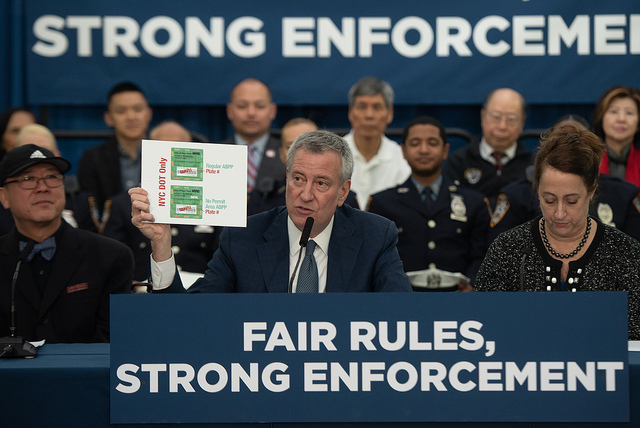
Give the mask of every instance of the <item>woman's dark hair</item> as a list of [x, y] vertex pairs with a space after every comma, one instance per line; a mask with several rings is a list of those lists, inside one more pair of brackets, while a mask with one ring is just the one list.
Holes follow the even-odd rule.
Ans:
[[574, 124], [561, 124], [554, 127], [549, 134], [543, 135], [534, 161], [534, 189], [538, 190], [540, 179], [545, 167], [551, 167], [565, 173], [570, 173], [580, 176], [589, 192], [594, 191], [597, 185], [600, 164], [605, 148], [603, 141], [595, 134], [587, 130], [582, 130]]

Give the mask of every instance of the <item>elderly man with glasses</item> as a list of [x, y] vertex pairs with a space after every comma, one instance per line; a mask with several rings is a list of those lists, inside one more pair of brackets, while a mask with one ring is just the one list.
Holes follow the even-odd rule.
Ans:
[[526, 150], [524, 146], [518, 139], [523, 130], [526, 119], [526, 104], [521, 94], [512, 89], [506, 88], [501, 88], [495, 90], [488, 95], [481, 111], [481, 119], [482, 137], [471, 141], [468, 145], [452, 153], [443, 166], [444, 175], [451, 179], [459, 181], [460, 185], [471, 188], [480, 192], [487, 198], [492, 209], [495, 205], [502, 187], [521, 178], [525, 178], [527, 167], [533, 163], [533, 154]]
[[16, 225], [10, 233], [0, 238], [0, 336], [18, 335], [32, 342], [44, 340], [48, 343], [71, 342], [109, 342], [109, 294], [131, 292], [133, 261], [132, 252], [123, 244], [90, 232], [73, 228], [62, 219], [62, 212], [65, 206], [64, 175], [72, 165], [65, 159], [54, 155], [51, 151], [33, 144], [29, 144], [15, 148], [7, 153], [0, 164], [0, 203], [12, 213]]

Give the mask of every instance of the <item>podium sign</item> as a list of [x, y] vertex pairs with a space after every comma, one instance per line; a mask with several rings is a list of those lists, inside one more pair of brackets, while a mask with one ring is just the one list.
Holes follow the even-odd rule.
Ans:
[[341, 422], [525, 422], [629, 422], [629, 391], [627, 338], [627, 293], [603, 292], [572, 293], [420, 293], [298, 294], [113, 295], [111, 301], [111, 423]]

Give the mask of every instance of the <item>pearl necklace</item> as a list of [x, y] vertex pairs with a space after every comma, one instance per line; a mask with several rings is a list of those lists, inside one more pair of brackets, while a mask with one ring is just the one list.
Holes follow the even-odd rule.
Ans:
[[560, 254], [553, 250], [547, 238], [545, 228], [545, 221], [544, 217], [542, 218], [540, 230], [543, 241], [547, 249], [552, 255], [561, 259], [570, 258], [576, 255], [582, 248], [586, 242], [590, 233], [591, 227], [591, 218], [589, 215], [587, 218], [587, 225], [585, 233], [581, 241], [575, 250], [568, 254]]

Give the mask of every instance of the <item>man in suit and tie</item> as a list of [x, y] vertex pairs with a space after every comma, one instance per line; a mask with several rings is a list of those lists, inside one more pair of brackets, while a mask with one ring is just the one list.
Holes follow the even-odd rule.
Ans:
[[[286, 207], [280, 207], [249, 217], [246, 228], [225, 228], [221, 235], [219, 248], [209, 263], [205, 276], [191, 286], [188, 292], [288, 292], [312, 291], [318, 292], [411, 291], [396, 248], [397, 230], [391, 221], [354, 209], [344, 204], [350, 188], [350, 178], [353, 171], [353, 156], [346, 142], [340, 137], [328, 131], [313, 131], [302, 135], [295, 140], [288, 152], [287, 163]], [[153, 290], [165, 289], [172, 292], [184, 292], [175, 268], [171, 251], [171, 238], [168, 225], [152, 223], [147, 192], [140, 188], [131, 189], [133, 222], [151, 241]], [[289, 280], [294, 276], [299, 255], [304, 257], [298, 277], [303, 283], [311, 272], [311, 287], [303, 290], [299, 282]], [[308, 217], [314, 218], [309, 243], [304, 247], [298, 245]]]
[[46, 149], [31, 143], [16, 148], [7, 153], [0, 165], [0, 201], [4, 207], [10, 210], [16, 224], [10, 233], [0, 238], [0, 336], [8, 336], [11, 325], [12, 282], [20, 259], [21, 261], [15, 285], [15, 318], [16, 334], [32, 341], [44, 340], [48, 343], [67, 342], [109, 342], [109, 294], [130, 292], [133, 269], [133, 257], [131, 251], [122, 244], [89, 231], [72, 228], [61, 216], [66, 202], [62, 176], [71, 168], [69, 162]]
[[234, 129], [234, 136], [222, 142], [248, 146], [247, 178], [247, 192], [251, 193], [254, 189], [259, 189], [280, 179], [285, 173], [285, 167], [278, 155], [281, 142], [270, 134], [271, 123], [276, 118], [277, 106], [272, 100], [271, 89], [263, 82], [254, 78], [247, 78], [238, 83], [232, 90], [227, 108], [227, 115]]
[[[476, 275], [487, 248], [487, 239], [489, 215], [481, 193], [460, 186], [455, 182], [442, 175], [441, 166], [449, 151], [444, 127], [436, 118], [425, 116], [412, 120], [402, 132], [402, 150], [412, 172], [408, 180], [400, 185], [373, 195], [368, 206], [368, 210], [394, 221], [400, 232], [398, 246], [399, 253], [407, 272], [423, 272], [414, 280], [414, 274], [410, 274], [414, 288], [423, 291], [470, 291]], [[456, 281], [456, 273], [462, 274], [470, 280]]]

